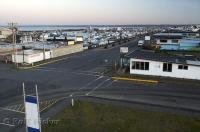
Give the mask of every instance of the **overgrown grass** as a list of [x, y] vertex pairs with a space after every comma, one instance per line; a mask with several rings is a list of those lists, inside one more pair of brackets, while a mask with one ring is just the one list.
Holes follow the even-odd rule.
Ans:
[[60, 120], [58, 124], [49, 124], [42, 127], [44, 132], [200, 132], [200, 118], [185, 117], [183, 116], [164, 113], [158, 112], [152, 112], [141, 110], [119, 106], [115, 106], [103, 104], [97, 104], [86, 102], [80, 102], [76, 102], [74, 107], [70, 107], [66, 108], [63, 112], [59, 113], [54, 119]]

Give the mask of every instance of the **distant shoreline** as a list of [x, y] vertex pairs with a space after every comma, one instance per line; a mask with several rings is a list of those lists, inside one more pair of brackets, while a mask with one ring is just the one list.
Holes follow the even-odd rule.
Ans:
[[[160, 26], [164, 27], [166, 26], [186, 26], [199, 25], [197, 24], [192, 24], [184, 25], [180, 24], [180, 25], [179, 24], [175, 25], [166, 24], [154, 25], [148, 24], [150, 25], [146, 24], [147, 25], [139, 24], [141, 25], [136, 24], [138, 25], [19, 25], [18, 27], [20, 31], [44, 31], [61, 30], [85, 30], [91, 27], [96, 28], [104, 28], [108, 27], [112, 28], [123, 27], [128, 28], [141, 27], [145, 27]], [[0, 25], [0, 27], [6, 27], [8, 26], [3, 25]]]

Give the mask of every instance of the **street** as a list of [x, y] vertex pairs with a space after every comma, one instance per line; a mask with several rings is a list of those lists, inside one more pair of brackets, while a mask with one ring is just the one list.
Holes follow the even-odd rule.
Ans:
[[[77, 96], [77, 98], [83, 96], [87, 101], [87, 98], [95, 98], [94, 101], [100, 99], [103, 101], [107, 99], [111, 101], [114, 100], [119, 101], [119, 104], [128, 103], [128, 105], [136, 105], [149, 106], [145, 108], [150, 109], [157, 106], [162, 112], [162, 108], [170, 108], [178, 113], [182, 111], [185, 114], [199, 116], [200, 110], [200, 85], [193, 85], [187, 82], [181, 83], [182, 82], [172, 83], [167, 81], [156, 84], [148, 84], [128, 81], [113, 80], [109, 77], [101, 75], [105, 68], [111, 66], [119, 56], [119, 51], [120, 45], [107, 49], [99, 48], [90, 50], [75, 54], [70, 55], [64, 60], [32, 69], [26, 70], [19, 70], [13, 69], [11, 65], [9, 66], [0, 62], [0, 112], [1, 110], [0, 119], [0, 129], [5, 132], [13, 130], [20, 131], [22, 126], [18, 126], [11, 122], [4, 122], [4, 118], [24, 118], [24, 112], [22, 88], [22, 84], [24, 81], [27, 94], [34, 94], [34, 88], [36, 84], [38, 85], [40, 105], [41, 115], [49, 116], [46, 113], [48, 108], [54, 109], [54, 105], [61, 100]], [[133, 50], [138, 49], [137, 40], [134, 40], [122, 46], [128, 46], [130, 51]]]

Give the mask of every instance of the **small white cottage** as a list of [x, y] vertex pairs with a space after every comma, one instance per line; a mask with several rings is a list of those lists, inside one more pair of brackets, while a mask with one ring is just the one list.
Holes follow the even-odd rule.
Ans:
[[138, 50], [126, 55], [126, 57], [130, 58], [130, 74], [149, 75], [156, 76], [171, 77], [178, 78], [189, 79], [200, 80], [200, 60], [192, 56], [178, 56], [170, 55], [162, 53], [156, 53], [152, 51], [140, 51]]

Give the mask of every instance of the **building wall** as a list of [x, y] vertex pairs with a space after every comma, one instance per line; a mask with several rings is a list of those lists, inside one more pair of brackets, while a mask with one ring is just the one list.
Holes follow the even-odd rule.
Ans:
[[[159, 62], [146, 60], [136, 59], [130, 59], [130, 74], [148, 75], [158, 76], [171, 77], [179, 78], [190, 79], [200, 80], [200, 66], [194, 66], [190, 65], [188, 66], [188, 70], [182, 70], [178, 69], [178, 64], [172, 64], [172, 72], [163, 72], [163, 62]], [[135, 61], [149, 62], [149, 69], [148, 71], [142, 70], [138, 70], [132, 69], [132, 62]]]
[[[41, 61], [45, 59], [46, 61], [46, 59], [55, 58], [57, 57], [66, 55], [74, 53], [83, 51], [83, 44], [75, 44], [77, 45], [73, 45], [57, 48], [53, 49], [50, 51], [45, 51], [45, 57], [44, 59], [44, 55], [42, 51], [40, 51], [37, 53], [30, 53], [32, 52], [23, 55], [23, 53], [21, 52], [17, 53], [16, 56], [12, 55], [12, 62], [21, 63], [23, 63], [24, 62], [29, 64]], [[28, 52], [27, 50], [26, 52]]]
[[168, 41], [165, 43], [160, 41], [160, 39], [157, 39], [156, 41], [158, 45], [166, 45], [164, 44], [169, 45], [169, 44], [174, 45], [178, 45], [179, 44], [181, 40], [180, 39], [176, 39], [178, 40], [178, 43], [174, 43], [173, 44], [172, 39], [163, 39]]
[[164, 45], [160, 45], [160, 49], [163, 50], [179, 50], [180, 46], [179, 45], [165, 44]]
[[179, 49], [183, 50], [187, 50], [192, 49], [196, 47], [199, 47], [200, 45], [200, 40], [198, 39], [185, 39], [183, 40], [182, 40], [180, 44], [180, 48]]
[[160, 42], [160, 39], [157, 39], [157, 44], [160, 45], [162, 51], [163, 50], [187, 50], [192, 49], [196, 47], [199, 47], [200, 45], [200, 40], [196, 39], [183, 39], [178, 41], [178, 43], [172, 43], [172, 39], [166, 39], [167, 41], [166, 43]]
[[[29, 55], [25, 54], [26, 55], [20, 54], [16, 54], [16, 56], [12, 55], [12, 61], [18, 63], [23, 63], [24, 62], [30, 64], [44, 60], [44, 53], [42, 52], [38, 53], [30, 54]], [[50, 59], [51, 57], [51, 51], [46, 51], [45, 54], [45, 59]]]

